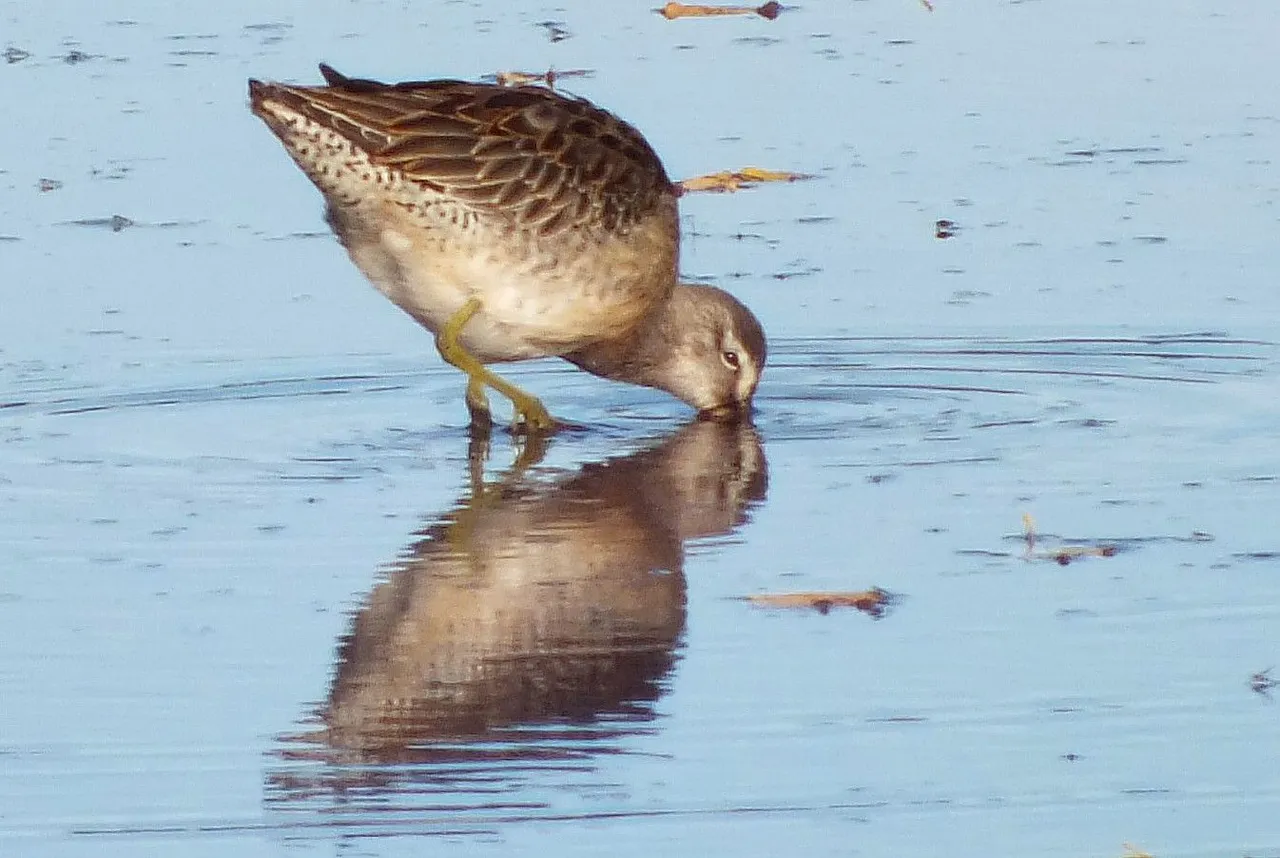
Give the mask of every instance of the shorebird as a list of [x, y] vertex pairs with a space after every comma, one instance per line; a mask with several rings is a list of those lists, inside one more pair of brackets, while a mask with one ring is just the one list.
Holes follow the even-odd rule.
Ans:
[[321, 63], [324, 87], [249, 81], [251, 110], [266, 123], [327, 202], [326, 218], [356, 265], [381, 292], [433, 334], [442, 358], [467, 374], [466, 400], [474, 428], [492, 425], [486, 387], [512, 400], [515, 425], [530, 433], [551, 431], [557, 425], [541, 401], [492, 372], [486, 364], [558, 356], [600, 377], [666, 390], [712, 419], [732, 419], [748, 414], [766, 357], [766, 340], [757, 318], [738, 299], [715, 287], [679, 282], [678, 191], [653, 149], [634, 127], [588, 102], [538, 86], [509, 87], [445, 80], [389, 84], [347, 77]]

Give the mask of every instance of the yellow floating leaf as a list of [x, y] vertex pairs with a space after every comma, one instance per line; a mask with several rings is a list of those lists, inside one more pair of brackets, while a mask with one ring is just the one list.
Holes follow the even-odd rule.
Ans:
[[770, 170], [754, 167], [746, 167], [736, 171], [724, 171], [683, 180], [678, 183], [683, 192], [731, 192], [765, 182], [790, 182], [814, 178], [809, 174]]

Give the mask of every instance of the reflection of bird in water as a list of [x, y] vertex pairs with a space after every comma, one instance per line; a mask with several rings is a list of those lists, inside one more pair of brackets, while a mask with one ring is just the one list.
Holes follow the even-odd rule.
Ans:
[[300, 86], [250, 81], [251, 105], [326, 198], [330, 223], [358, 267], [384, 294], [434, 334], [442, 357], [468, 375], [467, 400], [474, 426], [490, 425], [486, 386], [511, 399], [518, 418], [530, 430], [547, 430], [555, 424], [540, 401], [491, 372], [484, 364], [558, 355], [599, 376], [666, 390], [704, 413], [729, 418], [749, 409], [765, 359], [765, 338], [758, 321], [746, 307], [720, 288], [678, 283], [677, 191], [652, 148], [634, 128], [588, 102], [541, 88], [440, 81], [388, 84], [348, 78], [322, 64], [326, 86]]
[[688, 425], [652, 449], [590, 466], [559, 482], [513, 481], [487, 486], [425, 535], [370, 594], [343, 643], [328, 703], [322, 713], [327, 745], [379, 761], [424, 759], [424, 746], [434, 740], [516, 739], [520, 725], [567, 721], [583, 723], [608, 714], [645, 717], [673, 663], [685, 621], [684, 541], [729, 533], [745, 522], [749, 508], [764, 498], [767, 481], [766, 464], [756, 432], [749, 426], [700, 421]]

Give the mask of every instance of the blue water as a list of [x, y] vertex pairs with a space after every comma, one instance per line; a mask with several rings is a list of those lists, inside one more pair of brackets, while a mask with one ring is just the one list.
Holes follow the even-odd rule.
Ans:
[[[939, 4], [933, 13], [908, 1], [789, 8], [777, 19], [664, 20], [645, 6], [355, 3], [1, 7], [10, 131], [0, 141], [0, 855], [546, 854], [1019, 854], [1121, 856], [1127, 842], [1161, 857], [1280, 853], [1280, 711], [1250, 680], [1280, 662], [1280, 505], [1277, 206], [1274, 11], [1256, 4]], [[247, 77], [317, 81], [316, 61], [379, 78], [479, 77], [502, 70], [590, 69], [566, 84], [637, 124], [678, 177], [750, 165], [815, 174], [814, 180], [683, 199], [686, 276], [730, 287], [760, 315], [772, 343], [753, 434], [709, 435], [662, 394], [607, 384], [552, 362], [510, 372], [584, 430], [555, 438], [541, 459], [500, 433], [482, 466], [470, 456], [460, 384], [422, 331], [367, 286], [324, 227], [319, 198], [245, 106]], [[884, 618], [758, 609], [744, 595], [878, 586], [900, 597]], [[1048, 552], [1065, 545], [1117, 549], [1060, 566]], [[942, 218], [959, 224], [954, 238], [934, 237]]]

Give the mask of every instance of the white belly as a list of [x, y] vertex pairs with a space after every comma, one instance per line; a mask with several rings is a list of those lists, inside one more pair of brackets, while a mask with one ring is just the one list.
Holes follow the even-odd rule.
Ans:
[[462, 330], [463, 347], [487, 363], [566, 354], [590, 343], [625, 334], [656, 301], [664, 298], [674, 277], [674, 254], [638, 253], [634, 243], [580, 236], [548, 248], [545, 240], [534, 253], [529, 235], [487, 229], [473, 222], [468, 228], [432, 228], [418, 216], [393, 214], [374, 221], [366, 216], [359, 231], [341, 235], [354, 262], [382, 293], [435, 334], [471, 299], [479, 299], [480, 308]]

